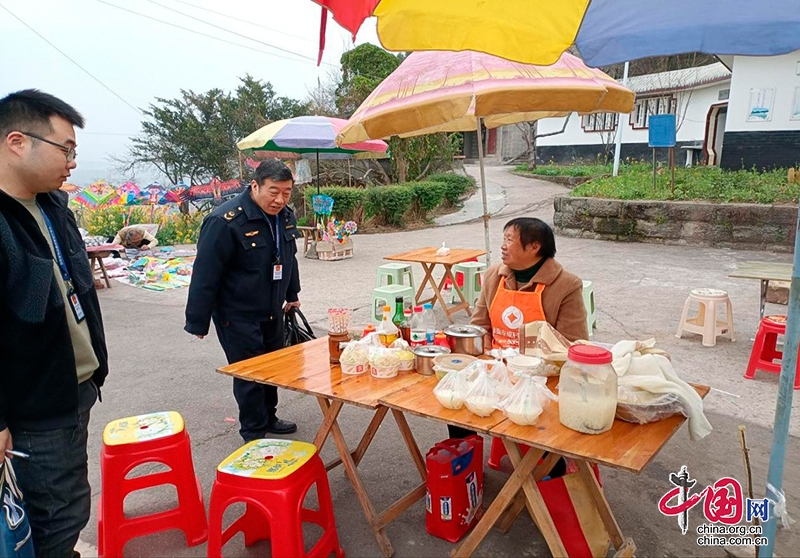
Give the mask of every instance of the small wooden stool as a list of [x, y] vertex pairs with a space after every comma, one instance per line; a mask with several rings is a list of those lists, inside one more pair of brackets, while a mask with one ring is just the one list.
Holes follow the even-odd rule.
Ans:
[[[376, 287], [395, 284], [406, 284], [405, 277], [408, 278], [407, 284], [413, 289], [415, 288], [412, 266], [409, 264], [398, 262], [393, 262], [378, 266], [376, 282]], [[386, 280], [384, 284], [384, 277]]]
[[413, 287], [402, 284], [390, 284], [377, 287], [373, 289], [372, 302], [372, 308], [373, 318], [379, 322], [383, 317], [382, 307], [388, 305], [394, 310], [395, 306], [395, 298], [401, 295], [404, 299], [404, 303], [407, 302], [414, 304], [415, 296], [415, 291]]
[[[680, 323], [676, 335], [679, 339], [684, 331], [702, 335], [702, 346], [711, 347], [716, 344], [716, 336], [728, 336], [731, 342], [735, 341], [731, 301], [727, 293], [722, 290], [705, 288], [691, 290], [690, 294], [685, 303]], [[724, 304], [726, 309], [726, 321], [717, 321], [717, 308]], [[690, 305], [694, 301], [699, 304], [698, 315], [689, 318]]]
[[[781, 374], [781, 364], [783, 353], [777, 350], [777, 340], [779, 335], [785, 335], [786, 329], [786, 316], [780, 315], [764, 317], [759, 326], [744, 378], [754, 380], [757, 369], [776, 374]], [[796, 371], [794, 386], [795, 390], [800, 389], [800, 376]], [[800, 359], [797, 366], [800, 368]]]

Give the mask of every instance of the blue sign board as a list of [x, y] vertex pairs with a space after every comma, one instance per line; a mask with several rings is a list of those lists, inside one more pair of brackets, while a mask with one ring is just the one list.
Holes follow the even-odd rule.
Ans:
[[676, 142], [676, 120], [674, 114], [664, 114], [660, 115], [651, 115], [649, 118], [649, 146], [653, 148], [670, 147], [674, 147]]

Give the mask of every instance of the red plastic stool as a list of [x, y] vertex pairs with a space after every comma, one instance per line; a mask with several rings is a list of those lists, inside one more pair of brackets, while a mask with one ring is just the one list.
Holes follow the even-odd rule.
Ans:
[[[207, 523], [200, 484], [194, 472], [189, 435], [185, 429], [183, 418], [176, 412], [160, 412], [115, 420], [105, 427], [101, 455], [102, 491], [98, 506], [98, 552], [101, 557], [121, 557], [126, 542], [134, 538], [170, 529], [180, 529], [185, 535], [188, 547], [198, 545], [207, 539]], [[172, 483], [177, 489], [178, 505], [173, 509], [153, 514], [129, 518], [124, 513], [124, 498], [133, 491]], [[171, 470], [126, 479], [127, 474], [139, 465], [155, 462], [166, 465]]]
[[[501, 461], [503, 457], [507, 456], [507, 451], [501, 439], [493, 436], [490, 452], [490, 456], [487, 463], [490, 468], [497, 470], [501, 470]], [[525, 455], [530, 448], [530, 446], [520, 444], [520, 449], [523, 456]]]
[[[459, 288], [463, 288], [464, 284], [464, 274], [457, 271], [454, 275]], [[445, 282], [443, 289], [447, 289], [452, 287], [452, 280], [448, 277]], [[468, 260], [464, 260], [464, 262], [479, 262], [478, 258], [473, 258]]]
[[[785, 335], [786, 327], [786, 316], [781, 315], [765, 316], [761, 322], [756, 336], [747, 368], [744, 377], [748, 379], [754, 379], [757, 370], [780, 374], [783, 353], [777, 350], [777, 339], [779, 335]], [[800, 374], [795, 375], [794, 390], [800, 389]], [[798, 370], [800, 370], [800, 361], [798, 361]]]
[[[271, 554], [274, 558], [327, 557], [333, 552], [338, 558], [344, 558], [344, 551], [339, 545], [326, 470], [314, 444], [280, 439], [261, 439], [249, 443], [230, 455], [218, 466], [216, 478], [212, 491], [209, 515], [210, 530], [207, 555], [214, 558], [222, 557], [222, 546], [240, 531], [244, 534], [245, 546], [251, 546], [261, 540], [271, 540]], [[312, 522], [323, 528], [323, 534], [309, 552], [305, 553], [302, 526], [303, 522]], [[245, 513], [224, 530], [222, 526], [223, 516], [228, 506], [235, 502], [246, 502]], [[308, 491], [315, 483], [319, 508], [315, 510], [303, 507], [303, 501]]]

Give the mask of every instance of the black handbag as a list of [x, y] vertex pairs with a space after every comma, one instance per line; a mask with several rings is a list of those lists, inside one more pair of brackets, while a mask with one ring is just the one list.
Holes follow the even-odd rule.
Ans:
[[284, 330], [285, 340], [285, 346], [288, 347], [316, 339], [312, 329], [302, 312], [297, 308], [293, 307], [287, 312], [285, 312], [285, 326]]

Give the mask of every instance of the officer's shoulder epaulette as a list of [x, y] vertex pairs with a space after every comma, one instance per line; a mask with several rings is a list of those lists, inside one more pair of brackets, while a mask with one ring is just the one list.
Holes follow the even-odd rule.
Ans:
[[240, 206], [238, 206], [234, 209], [232, 209], [224, 213], [222, 216], [223, 219], [229, 222], [235, 219], [235, 218], [243, 213], [243, 208]]

